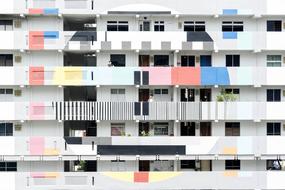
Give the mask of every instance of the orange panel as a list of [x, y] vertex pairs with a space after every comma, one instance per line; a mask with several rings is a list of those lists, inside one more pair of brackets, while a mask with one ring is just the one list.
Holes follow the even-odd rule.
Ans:
[[32, 85], [44, 85], [44, 67], [30, 67], [29, 70], [29, 84]]
[[149, 182], [149, 172], [134, 172], [134, 182], [147, 183]]
[[44, 49], [44, 32], [40, 31], [30, 31], [29, 34], [29, 49], [35, 50], [39, 50]]
[[172, 69], [172, 85], [200, 85], [200, 76], [201, 70], [200, 72], [200, 67], [195, 67], [197, 68], [191, 67], [177, 67]]

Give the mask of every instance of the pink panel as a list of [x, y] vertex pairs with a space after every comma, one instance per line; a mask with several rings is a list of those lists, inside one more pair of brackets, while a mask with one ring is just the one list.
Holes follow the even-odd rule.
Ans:
[[29, 49], [34, 50], [39, 50], [44, 49], [44, 32], [42, 31], [30, 31], [29, 34]]
[[31, 102], [29, 108], [29, 116], [30, 120], [44, 120], [45, 118], [45, 104], [43, 103], [35, 103]]
[[43, 14], [44, 13], [43, 9], [39, 9], [31, 8], [29, 10], [29, 14]]
[[44, 137], [30, 137], [30, 154], [33, 155], [43, 155], [44, 151], [45, 142]]
[[149, 85], [171, 85], [171, 67], [151, 67], [147, 68], [148, 67], [141, 69], [144, 71], [149, 71]]
[[44, 178], [45, 177], [45, 173], [41, 172], [31, 172], [30, 175], [32, 178]]

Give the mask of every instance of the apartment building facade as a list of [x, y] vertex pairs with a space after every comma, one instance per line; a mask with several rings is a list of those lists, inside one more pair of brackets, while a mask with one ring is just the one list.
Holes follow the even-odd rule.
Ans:
[[1, 1], [0, 12], [0, 172], [1, 189], [9, 190], [100, 189], [279, 189], [285, 189], [285, 149], [285, 67], [285, 13], [283, 0], [176, 0], [21, 0]]

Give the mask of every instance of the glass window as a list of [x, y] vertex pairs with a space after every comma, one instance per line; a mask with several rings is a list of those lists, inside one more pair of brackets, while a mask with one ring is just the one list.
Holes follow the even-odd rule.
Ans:
[[280, 102], [281, 100], [281, 90], [279, 89], [267, 89], [267, 102]]
[[267, 67], [281, 67], [282, 56], [280, 55], [267, 55]]
[[154, 89], [154, 94], [157, 95], [167, 95], [168, 93], [168, 89]]
[[0, 31], [9, 31], [13, 30], [13, 20], [0, 20]]
[[0, 123], [0, 136], [13, 136], [13, 123]]
[[0, 171], [17, 171], [17, 162], [0, 162]]
[[226, 55], [226, 66], [229, 67], [239, 67], [240, 65], [240, 55]]
[[11, 54], [0, 54], [0, 66], [13, 66], [13, 55]]
[[276, 135], [277, 136], [281, 135], [281, 123], [277, 123], [269, 122], [271, 123], [267, 123], [267, 135], [272, 136]]
[[111, 123], [111, 136], [125, 136], [125, 124], [123, 123]]
[[112, 65], [112, 66], [119, 67], [125, 67], [126, 62], [126, 58], [124, 54], [111, 54], [110, 59], [111, 59], [110, 61]]
[[267, 23], [267, 31], [270, 32], [281, 32], [282, 30], [282, 21], [280, 20], [268, 20]]
[[125, 101], [125, 89], [111, 89], [111, 101], [114, 102], [121, 102]]
[[266, 166], [267, 170], [285, 170], [285, 164], [284, 160], [266, 160]]
[[240, 123], [238, 122], [226, 122], [225, 125], [225, 136], [240, 136]]
[[225, 163], [225, 169], [228, 170], [240, 170], [240, 160], [226, 160]]
[[205, 30], [205, 21], [185, 21], [184, 24], [184, 31], [197, 32], [204, 32]]
[[181, 56], [181, 66], [184, 67], [195, 67], [195, 56]]
[[128, 21], [107, 21], [107, 31], [127, 31], [129, 30], [128, 25]]
[[223, 21], [222, 24], [222, 31], [225, 32], [242, 32], [244, 28], [243, 27], [243, 22], [241, 21]]
[[169, 55], [154, 55], [154, 66], [169, 66]]
[[155, 123], [153, 124], [154, 132], [154, 136], [164, 136], [168, 135], [168, 123]]
[[196, 167], [196, 161], [194, 160], [181, 160], [180, 163], [181, 169], [195, 169]]
[[165, 30], [164, 21], [155, 21], [154, 24], [154, 31], [164, 31]]

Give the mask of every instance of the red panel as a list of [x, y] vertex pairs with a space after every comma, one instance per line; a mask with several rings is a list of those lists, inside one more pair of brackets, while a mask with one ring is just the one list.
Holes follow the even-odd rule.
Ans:
[[32, 85], [44, 85], [44, 67], [30, 67], [29, 70], [29, 84]]
[[200, 74], [201, 72], [200, 67], [195, 67], [197, 68], [191, 67], [177, 67], [172, 69], [172, 85], [200, 85]]
[[30, 31], [29, 34], [29, 49], [35, 50], [39, 50], [44, 49], [44, 32], [42, 31]]
[[149, 172], [134, 172], [134, 182], [137, 183], [148, 183], [149, 181]]
[[29, 10], [29, 14], [43, 14], [44, 13], [43, 9], [39, 9], [31, 8]]

